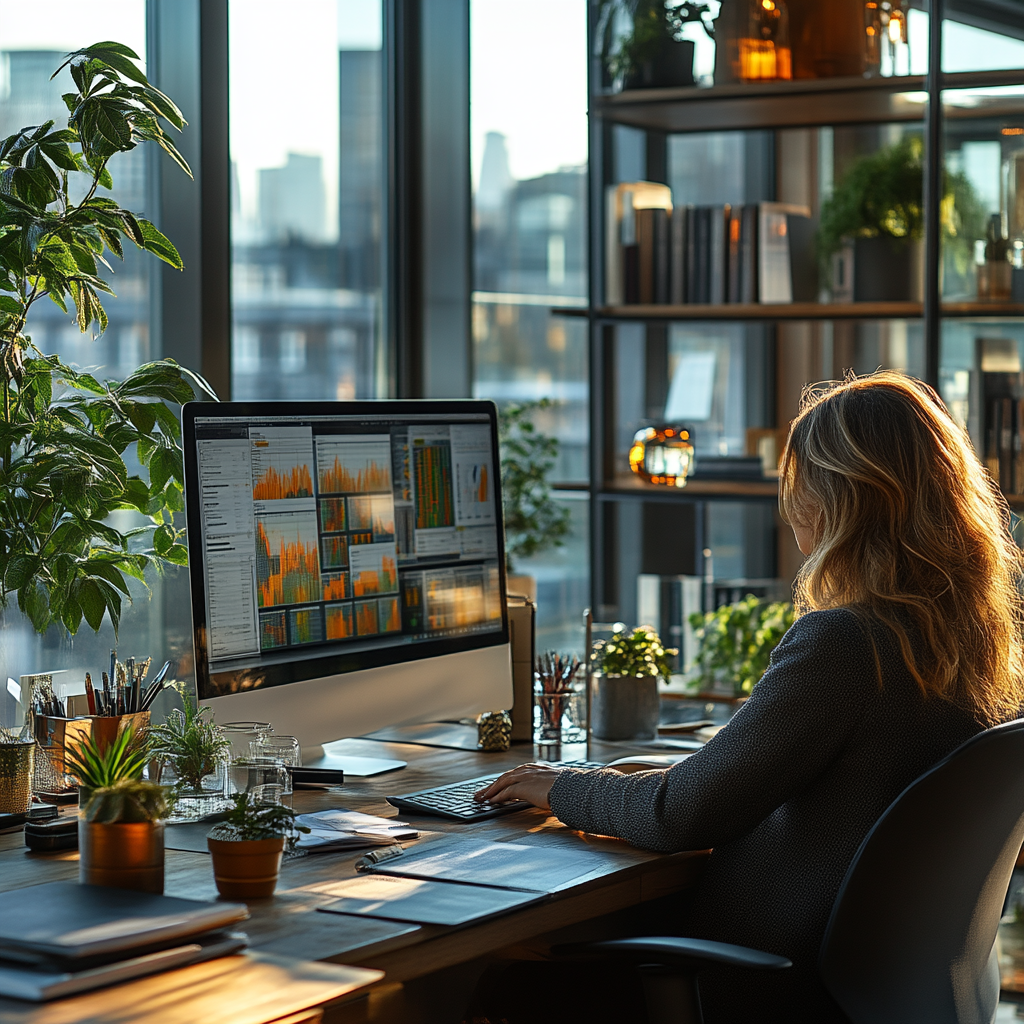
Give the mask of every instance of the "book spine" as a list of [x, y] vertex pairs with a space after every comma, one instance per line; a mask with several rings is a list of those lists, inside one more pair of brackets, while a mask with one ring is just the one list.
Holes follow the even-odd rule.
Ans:
[[706, 305], [710, 300], [710, 278], [709, 274], [711, 219], [711, 207], [698, 207], [696, 252], [697, 270], [696, 291], [695, 302]]
[[694, 303], [698, 301], [697, 283], [698, 279], [697, 260], [697, 229], [698, 213], [697, 208], [691, 205], [687, 207], [686, 214], [685, 242], [686, 246], [686, 286], [683, 302], [688, 303]]
[[710, 209], [709, 252], [709, 292], [708, 301], [712, 304], [724, 304], [727, 295], [728, 225], [730, 206], [714, 207]]
[[621, 197], [617, 186], [609, 186], [606, 191], [605, 218], [605, 305], [610, 306], [622, 305], [624, 301], [623, 282]]
[[676, 205], [673, 210], [671, 225], [671, 254], [670, 287], [669, 301], [673, 304], [679, 305], [684, 303], [686, 299], [686, 237], [687, 207]]
[[669, 300], [670, 258], [670, 226], [669, 213], [664, 209], [654, 209], [653, 214], [654, 242], [654, 302], [658, 304], [667, 304]]
[[741, 247], [742, 207], [734, 206], [730, 208], [728, 226], [728, 257], [727, 280], [727, 303], [738, 303], [742, 301], [741, 278]]
[[757, 257], [758, 247], [758, 208], [756, 204], [746, 204], [742, 210], [742, 221], [740, 245], [741, 257], [741, 303], [755, 303], [759, 302]]
[[792, 302], [792, 292], [787, 213], [774, 208], [775, 204], [765, 203], [760, 205], [759, 222], [759, 240], [758, 253], [760, 302], [767, 304], [782, 304]]
[[652, 304], [655, 300], [655, 210], [648, 208], [636, 210], [636, 230], [638, 254], [638, 301], [642, 304]]

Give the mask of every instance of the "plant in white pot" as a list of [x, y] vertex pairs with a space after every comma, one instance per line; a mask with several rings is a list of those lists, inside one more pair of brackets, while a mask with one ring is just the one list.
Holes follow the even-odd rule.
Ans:
[[640, 626], [633, 630], [615, 632], [610, 639], [597, 641], [591, 654], [592, 672], [592, 730], [596, 738], [606, 740], [652, 739], [656, 737], [660, 706], [658, 680], [668, 680], [671, 671], [669, 661], [678, 651], [664, 647], [657, 633], [650, 626]]
[[293, 846], [298, 832], [310, 832], [309, 828], [294, 823], [295, 811], [284, 805], [263, 800], [257, 791], [248, 791], [231, 795], [233, 806], [227, 813], [224, 821], [216, 825], [208, 834], [207, 843], [212, 857], [216, 886], [224, 898], [264, 898], [272, 896], [276, 887], [285, 846]]

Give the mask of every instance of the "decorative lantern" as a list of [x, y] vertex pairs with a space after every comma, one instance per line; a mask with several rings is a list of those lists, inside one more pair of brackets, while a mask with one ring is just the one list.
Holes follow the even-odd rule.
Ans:
[[788, 11], [785, 0], [748, 0], [748, 27], [746, 36], [739, 38], [739, 78], [744, 81], [792, 79], [792, 57], [790, 44]]
[[689, 439], [689, 432], [682, 427], [646, 427], [636, 432], [629, 454], [629, 459], [631, 470], [649, 483], [666, 486], [684, 487], [693, 464], [694, 448]]

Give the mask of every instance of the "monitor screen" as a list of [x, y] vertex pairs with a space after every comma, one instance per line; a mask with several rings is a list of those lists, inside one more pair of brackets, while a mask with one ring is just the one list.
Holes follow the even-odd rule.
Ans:
[[201, 699], [507, 643], [496, 419], [492, 402], [189, 403], [183, 409], [187, 518], [198, 690]]

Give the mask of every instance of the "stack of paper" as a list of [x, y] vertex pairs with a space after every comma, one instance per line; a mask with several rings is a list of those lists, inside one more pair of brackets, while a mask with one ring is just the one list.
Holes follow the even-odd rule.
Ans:
[[309, 833], [301, 833], [295, 848], [309, 852], [325, 852], [379, 845], [386, 845], [418, 838], [419, 833], [405, 822], [365, 814], [344, 809], [333, 809], [296, 816], [296, 823], [312, 829]]

